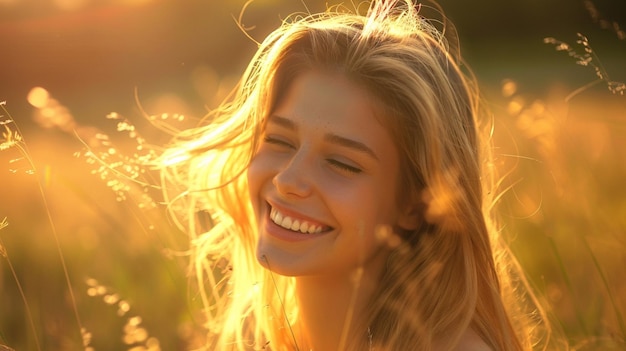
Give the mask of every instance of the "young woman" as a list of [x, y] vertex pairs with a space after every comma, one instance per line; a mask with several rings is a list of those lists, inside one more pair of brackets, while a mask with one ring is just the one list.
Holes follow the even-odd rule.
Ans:
[[[442, 34], [419, 15], [418, 7], [409, 1], [381, 1], [373, 1], [366, 16], [337, 11], [287, 21], [261, 44], [231, 100], [210, 114], [207, 125], [180, 133], [175, 144], [163, 156], [163, 173], [170, 191], [173, 183], [184, 187], [171, 205], [191, 235], [194, 260], [210, 333], [207, 348], [221, 350], [526, 350], [534, 342], [514, 295], [507, 255], [489, 220], [490, 171], [489, 154], [481, 139], [476, 92]], [[210, 218], [208, 230], [199, 223], [202, 217]]]

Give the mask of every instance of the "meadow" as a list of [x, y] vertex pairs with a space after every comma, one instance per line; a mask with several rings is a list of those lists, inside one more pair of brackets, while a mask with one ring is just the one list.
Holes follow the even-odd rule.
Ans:
[[[105, 95], [68, 94], [30, 84], [19, 96], [0, 97], [0, 190], [0, 344], [16, 350], [185, 350], [200, 347], [204, 336], [200, 308], [186, 260], [188, 238], [174, 226], [163, 210], [157, 174], [143, 164], [169, 139], [164, 128], [183, 128], [194, 124], [207, 106], [214, 106], [232, 86], [240, 65], [224, 69], [222, 60], [188, 69], [182, 78], [161, 78], [154, 87], [145, 82], [136, 99], [131, 88], [107, 99], [115, 84], [104, 80]], [[539, 48], [528, 57], [515, 56], [495, 68], [480, 50], [494, 43], [470, 46], [468, 61], [479, 77], [493, 124], [494, 161], [501, 177], [501, 196], [496, 208], [503, 235], [518, 259], [551, 324], [557, 349], [586, 350], [626, 350], [626, 141], [626, 77], [624, 71], [626, 36], [618, 24], [587, 7], [590, 25], [598, 28], [597, 43], [615, 50], [597, 51], [593, 40], [569, 30], [563, 39], [548, 32], [534, 41]], [[249, 42], [245, 50], [235, 46], [228, 53], [245, 57], [254, 47]], [[229, 22], [233, 32], [241, 30]], [[120, 94], [126, 102], [118, 104]]]

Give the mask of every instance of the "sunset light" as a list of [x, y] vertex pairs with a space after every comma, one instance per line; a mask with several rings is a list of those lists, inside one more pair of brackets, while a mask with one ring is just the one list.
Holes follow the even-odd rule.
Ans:
[[[304, 282], [298, 274], [322, 282], [317, 268], [359, 276], [350, 284], [374, 291], [393, 272], [403, 279], [440, 277], [448, 269], [439, 258], [458, 258], [462, 268], [480, 261], [495, 265], [493, 270], [466, 273], [468, 280], [448, 279], [450, 299], [485, 308], [465, 292], [501, 297], [496, 283], [481, 291], [473, 282], [519, 268], [523, 274], [505, 282], [516, 288], [528, 285], [536, 297], [523, 295], [520, 301], [539, 307], [523, 316], [533, 321], [545, 315], [552, 329], [551, 350], [601, 351], [626, 350], [626, 69], [626, 7], [623, 0], [568, 0], [511, 2], [439, 0], [445, 18], [428, 2], [416, 7], [436, 25], [454, 23], [437, 59], [416, 61], [413, 56], [391, 55], [375, 46], [384, 59], [368, 67], [369, 57], [345, 54], [361, 64], [348, 69], [335, 63], [322, 67], [347, 79], [340, 89], [359, 91], [375, 120], [360, 112], [346, 129], [339, 114], [315, 111], [344, 111], [304, 97], [291, 105], [285, 102], [301, 71], [316, 66], [297, 55], [300, 46], [275, 54], [288, 69], [253, 60], [265, 37], [283, 23], [324, 11], [350, 11], [359, 1], [331, 0], [0, 0], [0, 345], [0, 351], [203, 350], [209, 345], [207, 338], [226, 324], [250, 328], [249, 315], [265, 317], [290, 340], [289, 327], [299, 314], [235, 304], [245, 318], [222, 314], [231, 300], [247, 302], [267, 296], [267, 307], [291, 305]], [[369, 279], [363, 263], [337, 268], [364, 244], [341, 236], [345, 232], [367, 232], [352, 212], [365, 207], [388, 222], [372, 224], [372, 262], [380, 263], [381, 276]], [[394, 60], [404, 60], [407, 68], [429, 72], [405, 94], [397, 93], [395, 82], [375, 76], [391, 67], [406, 73]], [[236, 272], [254, 272], [260, 266], [270, 277], [284, 267], [283, 280], [293, 296], [271, 295], [280, 288], [256, 278], [227, 280]], [[390, 270], [390, 262], [426, 263], [412, 259], [437, 251], [437, 262], [412, 275]], [[387, 137], [390, 151], [372, 159], [366, 152], [380, 146], [367, 144], [374, 130]], [[328, 255], [330, 263], [291, 273], [292, 261], [320, 260]], [[448, 240], [479, 246], [487, 253], [464, 257]], [[262, 250], [256, 251], [260, 241], [283, 262], [275, 271]], [[293, 115], [298, 127], [272, 122], [282, 109]], [[342, 58], [341, 41], [329, 35], [328, 52]], [[397, 27], [390, 37], [398, 46], [413, 42]], [[478, 84], [455, 94], [465, 75], [475, 76]], [[239, 267], [224, 257], [236, 246], [259, 257], [233, 253]], [[276, 343], [248, 343], [256, 350], [283, 350]], [[399, 304], [375, 311], [383, 317], [406, 308]], [[255, 193], [249, 189], [255, 170], [264, 176]], [[375, 30], [357, 39], [378, 46]], [[339, 138], [348, 142], [328, 142], [339, 131], [361, 137]], [[390, 301], [411, 289], [380, 292]], [[445, 61], [441, 81], [429, 65]], [[319, 234], [320, 251], [304, 251], [315, 243], [308, 234]], [[453, 324], [461, 318], [433, 319], [431, 325]], [[509, 254], [516, 259], [498, 268], [494, 261]], [[346, 255], [325, 248], [335, 243], [345, 244]], [[469, 227], [490, 235], [483, 241], [475, 240]], [[425, 29], [421, 15], [407, 32]], [[474, 116], [473, 88], [480, 92], [478, 111]], [[463, 61], [451, 59], [457, 39]], [[363, 339], [380, 337], [366, 324]], [[320, 96], [338, 96], [333, 90], [316, 88]], [[484, 325], [463, 318], [467, 330]], [[423, 36], [424, 53], [436, 50]], [[291, 41], [271, 38], [266, 42], [292, 45]], [[317, 122], [307, 129], [304, 116]], [[342, 30], [357, 31], [363, 23]], [[437, 94], [452, 96], [449, 104]], [[428, 290], [434, 302], [440, 293]], [[423, 304], [434, 311], [442, 306]], [[369, 69], [363, 77], [353, 72]], [[322, 129], [326, 138], [314, 138]]]

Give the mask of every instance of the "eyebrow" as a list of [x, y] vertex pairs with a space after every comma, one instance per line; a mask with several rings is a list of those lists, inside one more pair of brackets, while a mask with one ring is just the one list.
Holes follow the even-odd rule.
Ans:
[[[328, 133], [324, 135], [324, 140], [327, 142], [358, 151], [364, 153], [377, 160], [379, 160], [379, 158], [373, 150], [363, 143], [358, 141], [354, 140], [332, 133]], [[272, 123], [293, 131], [297, 131], [298, 127], [295, 122], [287, 118], [276, 115], [272, 115], [268, 120], [268, 123]]]
[[293, 131], [297, 131], [298, 127], [293, 121], [287, 118], [276, 115], [271, 115], [268, 120], [268, 123], [276, 124], [285, 128]]

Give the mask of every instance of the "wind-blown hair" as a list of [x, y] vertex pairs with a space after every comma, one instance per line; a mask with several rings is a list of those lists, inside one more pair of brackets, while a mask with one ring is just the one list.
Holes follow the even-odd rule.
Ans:
[[[338, 10], [286, 21], [263, 41], [230, 100], [209, 114], [205, 125], [181, 132], [161, 160], [162, 173], [169, 195], [179, 185], [170, 205], [183, 227], [192, 235], [193, 266], [205, 308], [209, 340], [207, 347], [221, 350], [298, 349], [290, 333], [290, 325], [297, 317], [293, 278], [273, 274], [258, 263], [255, 252], [258, 235], [248, 192], [246, 170], [252, 159], [266, 120], [298, 74], [312, 69], [338, 72], [369, 91], [382, 111], [380, 118], [393, 137], [399, 151], [401, 180], [397, 201], [417, 206], [422, 213], [423, 223], [417, 231], [395, 233], [401, 241], [392, 252], [363, 320], [353, 322], [361, 335], [353, 335], [348, 342], [348, 350], [451, 350], [470, 327], [492, 350], [525, 350], [531, 348], [531, 332], [514, 291], [515, 266], [491, 222], [492, 168], [487, 140], [479, 137], [484, 125], [480, 120], [478, 99], [473, 79], [462, 70], [460, 60], [438, 30], [419, 14], [418, 8], [409, 1], [374, 1], [366, 16]], [[208, 229], [198, 218], [208, 218]]]

